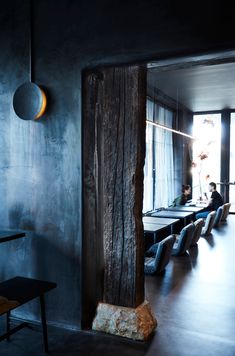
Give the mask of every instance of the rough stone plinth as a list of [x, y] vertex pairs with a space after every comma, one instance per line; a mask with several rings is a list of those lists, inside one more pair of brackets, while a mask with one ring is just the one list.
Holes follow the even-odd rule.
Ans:
[[97, 312], [92, 325], [92, 330], [100, 331], [124, 337], [130, 338], [136, 340], [147, 340], [153, 332], [157, 325], [157, 321], [154, 316], [150, 307], [149, 302], [145, 301], [136, 308], [132, 308], [117, 306], [109, 304], [103, 303], [99, 303], [97, 308]]

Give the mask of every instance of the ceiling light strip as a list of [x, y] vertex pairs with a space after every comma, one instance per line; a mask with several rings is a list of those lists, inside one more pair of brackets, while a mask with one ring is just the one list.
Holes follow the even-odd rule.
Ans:
[[195, 139], [194, 137], [190, 135], [180, 131], [176, 130], [173, 129], [168, 127], [161, 124], [156, 123], [148, 120], [146, 120], [147, 124], [149, 124], [159, 128], [161, 128], [168, 131], [181, 135], [187, 137], [191, 139]]

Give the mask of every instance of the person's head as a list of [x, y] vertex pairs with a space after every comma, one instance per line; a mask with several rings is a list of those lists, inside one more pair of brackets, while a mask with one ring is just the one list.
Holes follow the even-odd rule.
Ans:
[[191, 186], [189, 185], [182, 185], [182, 193], [186, 195], [190, 195], [191, 193]]
[[217, 183], [211, 182], [209, 184], [209, 191], [212, 192], [216, 190], [216, 184]]

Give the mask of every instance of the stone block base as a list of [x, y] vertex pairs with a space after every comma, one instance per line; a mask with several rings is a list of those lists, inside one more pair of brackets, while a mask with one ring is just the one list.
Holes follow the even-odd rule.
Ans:
[[136, 308], [132, 308], [117, 306], [109, 304], [103, 303], [99, 303], [97, 309], [96, 315], [93, 321], [92, 328], [93, 330], [100, 331], [124, 337], [130, 338], [136, 340], [147, 340], [153, 332], [157, 325], [157, 321], [154, 316], [151, 310], [149, 302], [145, 301]]

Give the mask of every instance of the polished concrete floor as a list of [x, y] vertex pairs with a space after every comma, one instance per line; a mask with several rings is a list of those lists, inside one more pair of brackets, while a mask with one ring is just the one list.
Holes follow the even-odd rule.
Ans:
[[[235, 356], [235, 224], [235, 215], [230, 215], [227, 222], [217, 229], [213, 231], [213, 235], [206, 239], [201, 237], [197, 247], [192, 249], [189, 255], [185, 256], [172, 258], [163, 275], [146, 277], [146, 298], [151, 304], [158, 321], [158, 327], [151, 341], [143, 343], [92, 332], [73, 332], [51, 327], [49, 327], [49, 342], [51, 355], [117, 356], [168, 356], [188, 356], [192, 355], [199, 356]], [[34, 328], [33, 330], [25, 329], [14, 335], [10, 344], [5, 341], [0, 343], [0, 356], [13, 356], [42, 355], [41, 332]]]

